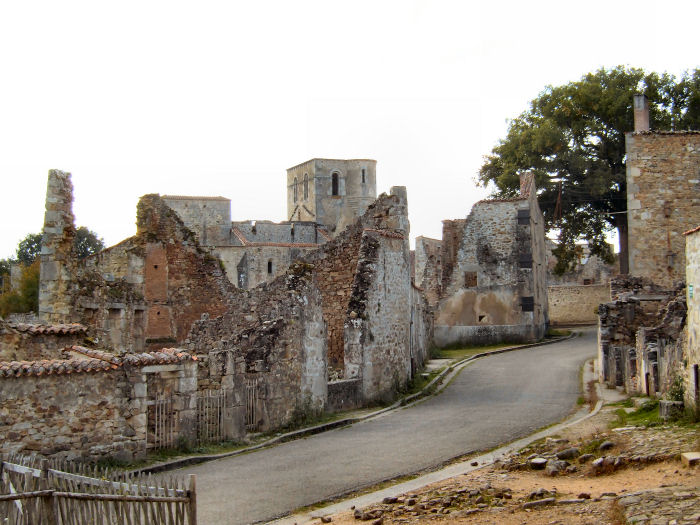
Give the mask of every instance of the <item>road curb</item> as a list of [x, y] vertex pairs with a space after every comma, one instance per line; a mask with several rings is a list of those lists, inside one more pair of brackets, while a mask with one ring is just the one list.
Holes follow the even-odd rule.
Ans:
[[[256, 445], [233, 451], [216, 454], [191, 456], [128, 471], [132, 474], [155, 474], [251, 452], [289, 441], [302, 438], [358, 423], [382, 415], [400, 408], [408, 407], [415, 403], [438, 393], [444, 389], [450, 382], [442, 382], [448, 374], [455, 375], [470, 362], [483, 357], [556, 343], [568, 340], [576, 336], [576, 332], [572, 331], [570, 335], [552, 340], [505, 348], [481, 353], [470, 356], [450, 365], [425, 386], [421, 391], [401, 399], [389, 406], [371, 413], [356, 417], [347, 418], [286, 433], [272, 438]], [[435, 384], [436, 389], [431, 391]]]

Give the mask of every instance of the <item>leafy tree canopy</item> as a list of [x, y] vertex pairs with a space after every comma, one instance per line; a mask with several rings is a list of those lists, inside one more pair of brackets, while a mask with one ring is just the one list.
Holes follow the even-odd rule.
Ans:
[[619, 66], [612, 69], [600, 69], [564, 86], [547, 86], [531, 103], [529, 109], [510, 122], [507, 134], [485, 159], [479, 173], [479, 182], [485, 186], [491, 183], [495, 185], [494, 195], [504, 197], [517, 195], [519, 188], [519, 174], [529, 171], [535, 173], [539, 202], [544, 214], [547, 231], [559, 229], [559, 245], [555, 253], [558, 259], [556, 273], [563, 273], [572, 267], [575, 261], [575, 242], [581, 239], [587, 240], [593, 254], [610, 261], [611, 255], [605, 240], [605, 233], [617, 228], [620, 239], [622, 269], [626, 270], [627, 252], [625, 133], [633, 130], [633, 94], [642, 93], [648, 97], [650, 105], [650, 125], [653, 130], [700, 129], [700, 69], [685, 73], [679, 78], [667, 74], [647, 73], [640, 69]]
[[77, 257], [82, 259], [83, 258], [103, 250], [105, 247], [103, 239], [98, 237], [97, 234], [88, 229], [87, 227], [81, 226], [76, 231], [76, 236], [74, 242], [74, 247]]
[[[77, 257], [81, 259], [104, 249], [104, 241], [93, 232], [86, 227], [82, 226], [77, 228], [74, 240], [74, 250]], [[26, 266], [31, 264], [40, 254], [42, 237], [42, 233], [30, 233], [24, 239], [19, 242], [16, 253], [16, 261]], [[0, 262], [0, 273], [2, 273], [3, 262], [7, 262], [8, 265], [14, 261], [5, 259]]]

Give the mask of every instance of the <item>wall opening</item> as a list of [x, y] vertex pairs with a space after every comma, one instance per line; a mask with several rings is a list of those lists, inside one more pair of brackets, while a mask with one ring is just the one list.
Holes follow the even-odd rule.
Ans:
[[364, 168], [362, 168], [361, 173], [361, 180], [362, 184], [365, 184], [366, 182], [366, 169]]
[[521, 303], [522, 311], [525, 312], [534, 312], [534, 296], [525, 296], [521, 298]]
[[339, 173], [335, 172], [332, 175], [332, 195], [335, 196], [339, 195], [339, 187], [338, 174]]
[[273, 269], [273, 265], [272, 260], [268, 260], [267, 265], [267, 272], [268, 274], [272, 274]]
[[308, 173], [304, 173], [303, 186], [303, 196], [304, 200], [307, 200], [309, 195], [309, 190]]
[[296, 202], [298, 201], [298, 181], [297, 177], [294, 178], [293, 187], [293, 201]]

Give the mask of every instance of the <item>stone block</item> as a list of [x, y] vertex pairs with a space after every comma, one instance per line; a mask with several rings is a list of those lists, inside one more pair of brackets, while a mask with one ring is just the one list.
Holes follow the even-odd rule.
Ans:
[[681, 454], [681, 462], [683, 466], [691, 468], [700, 465], [700, 452], [685, 452]]

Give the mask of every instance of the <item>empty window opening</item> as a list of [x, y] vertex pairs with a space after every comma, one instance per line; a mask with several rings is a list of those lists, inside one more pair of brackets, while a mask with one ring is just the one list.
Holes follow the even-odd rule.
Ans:
[[308, 173], [304, 173], [303, 186], [303, 196], [304, 200], [307, 200], [309, 195], [309, 190]]
[[364, 168], [362, 168], [361, 173], [361, 181], [363, 184], [366, 183], [366, 169]]
[[521, 298], [521, 303], [523, 313], [524, 312], [534, 312], [534, 296], [526, 296]]
[[269, 260], [267, 264], [267, 272], [268, 274], [272, 274], [273, 269], [273, 265], [272, 260]]
[[587, 279], [583, 279], [583, 284], [585, 285], [589, 285], [593, 284], [593, 279], [589, 279], [585, 278]]
[[478, 316], [478, 320], [481, 324], [482, 321], [483, 323], [486, 318], [486, 315], [480, 315]]
[[296, 202], [298, 201], [298, 180], [295, 176], [293, 184], [293, 201]]
[[158, 265], [157, 264], [152, 267], [157, 270], [158, 269]]
[[333, 173], [332, 176], [332, 195], [335, 196], [339, 195], [338, 186], [338, 173]]
[[533, 262], [532, 258], [532, 254], [528, 253], [521, 253], [519, 256], [519, 267], [522, 268], [532, 268], [532, 264]]
[[475, 272], [465, 272], [464, 277], [464, 286], [467, 288], [472, 288], [477, 287], [477, 273]]
[[522, 209], [517, 211], [517, 223], [520, 225], [528, 225], [530, 221], [530, 210], [528, 209]]

